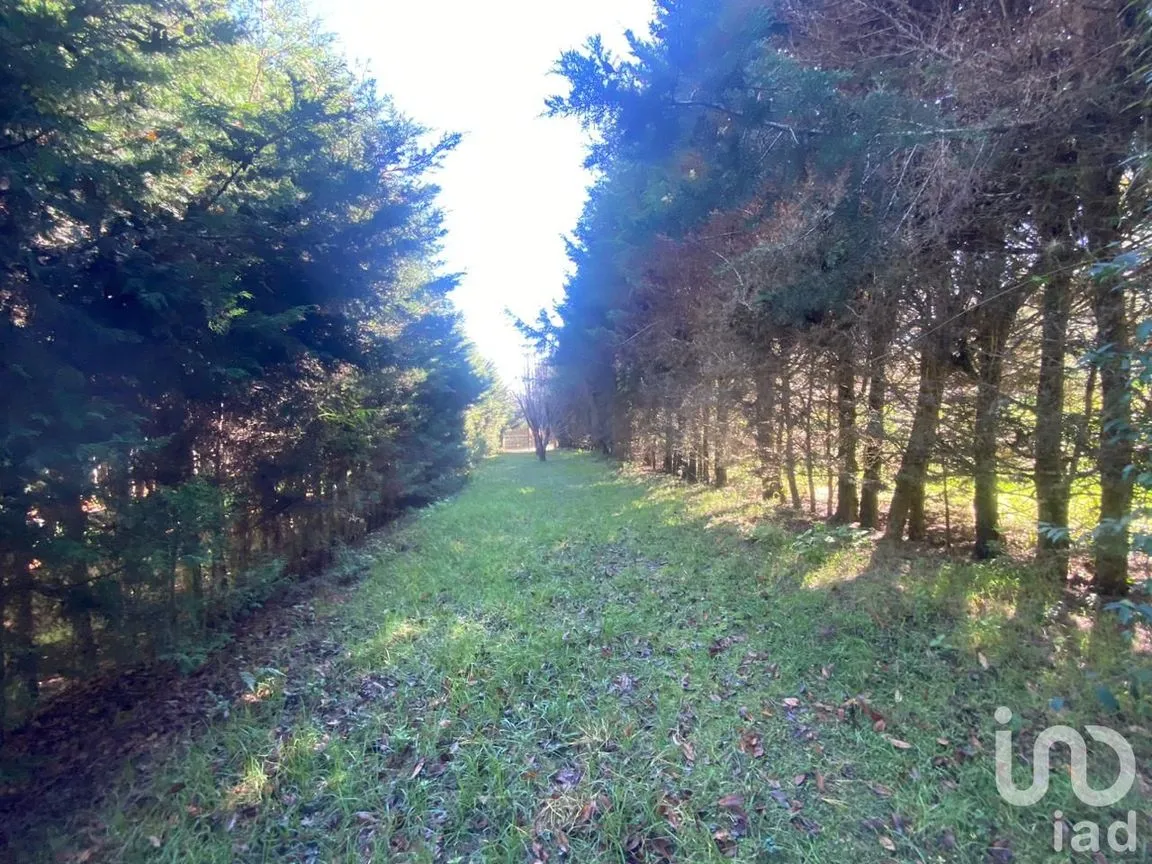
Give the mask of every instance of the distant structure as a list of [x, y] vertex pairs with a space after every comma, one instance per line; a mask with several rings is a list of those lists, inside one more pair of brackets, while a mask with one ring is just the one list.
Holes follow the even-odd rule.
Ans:
[[526, 425], [522, 425], [505, 429], [502, 435], [502, 449], [504, 452], [527, 451], [534, 449], [530, 430]]

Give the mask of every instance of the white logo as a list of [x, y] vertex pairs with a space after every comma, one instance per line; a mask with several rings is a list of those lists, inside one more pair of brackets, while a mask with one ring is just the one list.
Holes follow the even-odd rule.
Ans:
[[[1105, 727], [1089, 725], [1084, 728], [1094, 740], [1106, 744], [1114, 750], [1119, 758], [1120, 770], [1119, 777], [1113, 785], [1103, 790], [1095, 790], [1089, 786], [1087, 776], [1087, 751], [1085, 739], [1073, 728], [1061, 725], [1047, 728], [1036, 738], [1033, 757], [1033, 783], [1026, 789], [1017, 789], [1012, 778], [1012, 734], [1010, 730], [996, 731], [996, 781], [999, 794], [1008, 803], [1018, 807], [1031, 806], [1039, 802], [1048, 792], [1050, 771], [1049, 751], [1054, 744], [1061, 743], [1068, 745], [1071, 755], [1071, 774], [1073, 791], [1082, 803], [1093, 807], [1109, 807], [1121, 800], [1132, 789], [1136, 776], [1136, 760], [1131, 746], [1119, 733]], [[1012, 713], [1007, 707], [999, 707], [995, 713], [996, 722], [1004, 726], [1012, 720]]]
[[[1085, 727], [1090, 737], [1109, 746], [1117, 754], [1120, 769], [1119, 776], [1111, 786], [1102, 790], [1092, 789], [1087, 780], [1087, 749], [1085, 739], [1074, 729], [1063, 725], [1046, 728], [1037, 738], [1034, 746], [1032, 784], [1026, 789], [1016, 789], [1012, 776], [1012, 734], [1010, 730], [1000, 730], [995, 733], [996, 786], [1000, 795], [1008, 804], [1020, 807], [1031, 806], [1039, 802], [1048, 792], [1050, 775], [1049, 752], [1055, 743], [1068, 745], [1071, 757], [1071, 780], [1074, 793], [1081, 802], [1090, 807], [1109, 807], [1120, 801], [1131, 789], [1136, 779], [1136, 760], [1131, 746], [1119, 733], [1105, 727], [1090, 725]], [[1119, 853], [1136, 851], [1136, 812], [1129, 811], [1127, 820], [1114, 822], [1107, 830], [1107, 841], [1112, 850]], [[1099, 852], [1101, 848], [1101, 825], [1091, 821], [1082, 821], [1072, 825], [1071, 852]], [[1066, 824], [1062, 811], [1055, 811], [1053, 828], [1053, 849], [1064, 852]], [[996, 722], [1004, 727], [1011, 722], [1013, 714], [1007, 707], [999, 707], [995, 713]]]

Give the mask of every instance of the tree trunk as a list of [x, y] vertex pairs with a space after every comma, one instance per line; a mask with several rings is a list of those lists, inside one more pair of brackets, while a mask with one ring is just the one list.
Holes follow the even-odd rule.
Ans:
[[785, 471], [792, 508], [797, 511], [801, 510], [802, 504], [797, 484], [791, 407], [792, 397], [792, 378], [791, 367], [787, 362], [783, 365], [781, 377], [781, 398], [784, 432]]
[[942, 461], [942, 494], [944, 511], [945, 529], [945, 548], [950, 551], [952, 547], [952, 529], [951, 510], [949, 492], [949, 478], [946, 461]]
[[1095, 534], [1095, 588], [1103, 596], [1122, 596], [1128, 593], [1129, 520], [1132, 494], [1132, 482], [1129, 470], [1133, 455], [1128, 358], [1130, 341], [1124, 291], [1116, 279], [1105, 278], [1095, 288], [1094, 309], [1097, 326], [1097, 354], [1101, 394], [1100, 439], [1097, 460], [1101, 484], [1100, 519]]
[[716, 412], [717, 424], [715, 448], [714, 484], [718, 489], [726, 486], [728, 481], [727, 472], [729, 437], [729, 419], [728, 392], [722, 381], [716, 381]]
[[710, 483], [709, 445], [708, 427], [710, 420], [709, 400], [706, 393], [702, 401], [701, 414], [700, 449], [700, 481], [706, 484]]
[[977, 387], [973, 439], [975, 543], [973, 553], [978, 560], [990, 559], [999, 553], [1002, 538], [999, 529], [997, 452], [1002, 379], [1005, 347], [1024, 295], [1015, 291], [982, 308], [982, 325], [976, 337], [976, 357]]
[[780, 482], [778, 458], [775, 452], [775, 413], [776, 409], [775, 368], [775, 358], [770, 357], [765, 359], [756, 375], [755, 434], [763, 500], [771, 500], [779, 497], [782, 487]]
[[812, 419], [814, 404], [815, 357], [813, 357], [809, 365], [805, 406], [805, 463], [806, 481], [809, 505], [809, 512], [812, 517], [816, 517], [816, 506], [814, 472], [813, 437], [813, 426]]
[[885, 537], [892, 540], [901, 540], [907, 526], [910, 539], [922, 539], [926, 528], [924, 521], [924, 490], [929, 462], [935, 445], [945, 380], [940, 337], [936, 333], [925, 345], [921, 353], [920, 376], [916, 408], [911, 431], [896, 478]]
[[1064, 393], [1065, 373], [1064, 364], [1071, 299], [1068, 272], [1058, 266], [1049, 276], [1042, 293], [1041, 352], [1037, 392], [1034, 472], [1038, 509], [1037, 558], [1061, 583], [1066, 579], [1067, 569], [1069, 488], [1065, 481], [1063, 446]]
[[[1101, 398], [1100, 433], [1097, 462], [1101, 488], [1099, 521], [1094, 535], [1095, 586], [1099, 594], [1110, 598], [1128, 594], [1129, 523], [1132, 494], [1131, 468], [1133, 456], [1130, 377], [1129, 368], [1130, 337], [1124, 282], [1113, 275], [1105, 274], [1098, 278], [1093, 289], [1093, 309], [1097, 331], [1095, 363], [1098, 367]], [[1091, 255], [1108, 260], [1119, 254], [1120, 171], [1118, 167], [1123, 153], [1107, 153], [1100, 166], [1086, 177], [1085, 211]]]
[[829, 386], [826, 394], [824, 436], [824, 451], [826, 475], [826, 490], [825, 515], [826, 519], [831, 520], [834, 510], [834, 484], [836, 476], [835, 464], [833, 454], [833, 418], [836, 413], [835, 404], [835, 391], [833, 383], [829, 381]]
[[837, 524], [850, 524], [858, 519], [859, 505], [857, 482], [857, 449], [855, 367], [853, 342], [850, 334], [845, 334], [840, 355], [836, 362], [837, 414], [837, 463], [838, 477], [836, 510], [832, 521]]
[[859, 512], [860, 527], [876, 530], [879, 522], [879, 494], [882, 483], [881, 477], [884, 431], [883, 421], [886, 398], [886, 360], [892, 332], [888, 323], [875, 325], [869, 343], [869, 379], [867, 404], [868, 412], [863, 459], [863, 480]]

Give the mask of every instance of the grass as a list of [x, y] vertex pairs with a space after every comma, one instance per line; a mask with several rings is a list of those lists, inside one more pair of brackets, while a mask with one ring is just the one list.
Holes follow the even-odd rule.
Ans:
[[[1150, 752], [1146, 705], [1124, 694], [1118, 715], [1106, 714], [1092, 692], [1099, 681], [1116, 682], [1142, 662], [1109, 626], [1094, 626], [1061, 611], [1058, 594], [1011, 561], [981, 566], [883, 550], [850, 531], [817, 528], [799, 535], [762, 518], [759, 505], [727, 492], [690, 487], [625, 471], [586, 455], [556, 454], [543, 466], [527, 455], [490, 459], [458, 498], [430, 507], [391, 537], [366, 581], [321, 611], [324, 628], [296, 634], [283, 668], [236, 669], [251, 686], [241, 703], [154, 768], [111, 782], [106, 802], [63, 827], [39, 854], [56, 861], [532, 862], [541, 861], [1067, 862], [1069, 853], [1052, 852], [1052, 811], [1110, 822], [1128, 810], [1098, 814], [1073, 799], [1066, 769], [1056, 771], [1048, 798], [1035, 808], [1011, 808], [996, 795], [993, 758], [996, 706], [1012, 707], [1020, 752], [1045, 725], [1097, 722], [1126, 730], [1142, 761]], [[1136, 789], [1130, 806], [1141, 811], [1138, 860], [1148, 860], [1151, 836]], [[1097, 758], [1097, 787], [1110, 785], [1109, 763]]]

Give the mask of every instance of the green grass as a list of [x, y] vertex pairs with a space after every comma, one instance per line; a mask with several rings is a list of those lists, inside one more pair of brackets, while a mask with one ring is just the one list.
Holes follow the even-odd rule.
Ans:
[[[849, 532], [815, 529], [799, 537], [762, 518], [760, 507], [731, 492], [692, 488], [626, 471], [588, 456], [558, 454], [542, 465], [529, 456], [507, 456], [486, 462], [461, 496], [425, 510], [391, 537], [368, 580], [320, 612], [324, 627], [295, 635], [283, 669], [237, 669], [255, 684], [246, 700], [147, 775], [117, 780], [105, 805], [61, 830], [43, 854], [56, 860], [194, 862], [271, 861], [523, 862], [756, 861], [805, 862], [1068, 861], [1052, 850], [1052, 810], [1061, 807], [1071, 820], [1103, 817], [1073, 800], [1066, 771], [1056, 770], [1049, 798], [1033, 809], [1015, 809], [1000, 801], [993, 780], [993, 711], [1006, 704], [1017, 714], [1019, 743], [1051, 723], [1101, 722], [1125, 730], [1142, 758], [1150, 752], [1144, 704], [1122, 696], [1122, 715], [1105, 715], [1091, 692], [1100, 679], [1114, 685], [1137, 660], [1112, 629], [1063, 614], [1058, 594], [1009, 561], [983, 566], [882, 551]], [[1147, 856], [1148, 823], [1141, 821], [1140, 847]], [[1054, 696], [1070, 707], [1053, 712]]]

